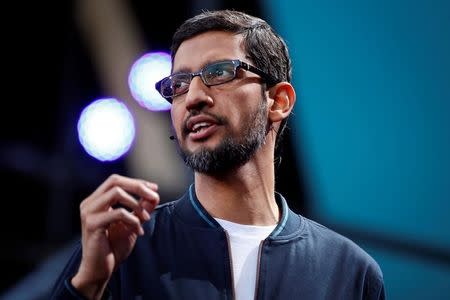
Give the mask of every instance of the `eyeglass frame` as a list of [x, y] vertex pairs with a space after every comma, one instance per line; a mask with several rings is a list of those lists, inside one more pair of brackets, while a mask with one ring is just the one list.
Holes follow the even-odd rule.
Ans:
[[[269, 74], [256, 67], [249, 64], [238, 59], [233, 60], [222, 60], [213, 62], [206, 65], [197, 72], [180, 72], [174, 73], [162, 79], [155, 84], [155, 88], [161, 95], [164, 98], [170, 103], [174, 102], [173, 101], [173, 97], [179, 96], [184, 94], [188, 92], [190, 84], [195, 76], [199, 76], [204, 84], [209, 87], [226, 83], [236, 79], [238, 72], [237, 72], [239, 68], [249, 71], [260, 76], [268, 85], [268, 86], [272, 86], [282, 81], [275, 78]], [[213, 65], [219, 64], [226, 62], [231, 62], [234, 67], [234, 75], [233, 77], [222, 82], [210, 84], [206, 82], [206, 80], [203, 74], [207, 68]], [[166, 80], [171, 79], [171, 77], [175, 76], [180, 74], [189, 75], [190, 79], [188, 88], [181, 93], [168, 96], [163, 95], [161, 89], [162, 83]]]

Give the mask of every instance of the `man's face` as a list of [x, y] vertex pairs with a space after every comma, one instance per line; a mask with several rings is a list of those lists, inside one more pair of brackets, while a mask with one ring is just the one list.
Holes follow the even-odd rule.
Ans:
[[[267, 128], [267, 105], [261, 85], [261, 80], [259, 76], [239, 69], [236, 79], [220, 85], [207, 87], [198, 76], [192, 80], [188, 92], [174, 98], [171, 111], [173, 124], [182, 155], [186, 163], [196, 171], [210, 174], [214, 174], [226, 172], [247, 162], [264, 142]], [[241, 45], [241, 36], [219, 31], [212, 31], [201, 34], [183, 42], [180, 46], [174, 59], [173, 72], [197, 72], [207, 64], [217, 61], [229, 59], [237, 59], [252, 63], [246, 57]]]

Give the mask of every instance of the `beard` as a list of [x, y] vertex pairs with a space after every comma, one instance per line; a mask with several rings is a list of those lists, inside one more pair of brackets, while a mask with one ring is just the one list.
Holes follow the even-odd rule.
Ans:
[[[212, 149], [204, 147], [196, 152], [192, 152], [180, 146], [180, 153], [186, 165], [193, 169], [195, 172], [204, 173], [210, 175], [216, 175], [225, 174], [247, 163], [259, 148], [264, 144], [268, 126], [267, 119], [267, 109], [265, 96], [260, 103], [259, 107], [248, 116], [240, 130], [239, 137], [229, 134], [223, 138], [219, 145]], [[227, 124], [226, 120], [220, 118], [223, 124]]]

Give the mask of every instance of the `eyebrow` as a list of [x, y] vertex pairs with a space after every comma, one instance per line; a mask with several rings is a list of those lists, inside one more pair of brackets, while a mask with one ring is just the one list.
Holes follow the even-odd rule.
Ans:
[[182, 73], [189, 73], [191, 72], [187, 67], [183, 67], [178, 70], [179, 71], [173, 72], [173, 69], [170, 75]]
[[[212, 60], [210, 59], [205, 62], [197, 71], [198, 71], [204, 68], [204, 67], [213, 63], [230, 60], [233, 60], [237, 58], [224, 58], [222, 59], [216, 59]], [[192, 71], [188, 68], [183, 66], [178, 70], [175, 72], [174, 73], [172, 69], [172, 73], [169, 75], [172, 75], [182, 73], [190, 73], [195, 71]]]

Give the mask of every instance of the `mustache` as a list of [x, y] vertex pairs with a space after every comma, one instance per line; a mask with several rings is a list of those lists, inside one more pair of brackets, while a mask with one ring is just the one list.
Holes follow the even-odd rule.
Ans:
[[216, 124], [219, 125], [224, 125], [228, 124], [228, 122], [226, 118], [209, 112], [198, 112], [194, 111], [190, 113], [183, 123], [182, 131], [183, 137], [186, 137], [190, 132], [187, 125], [190, 119], [191, 118], [195, 116], [201, 115], [205, 115], [210, 117], [214, 119]]

